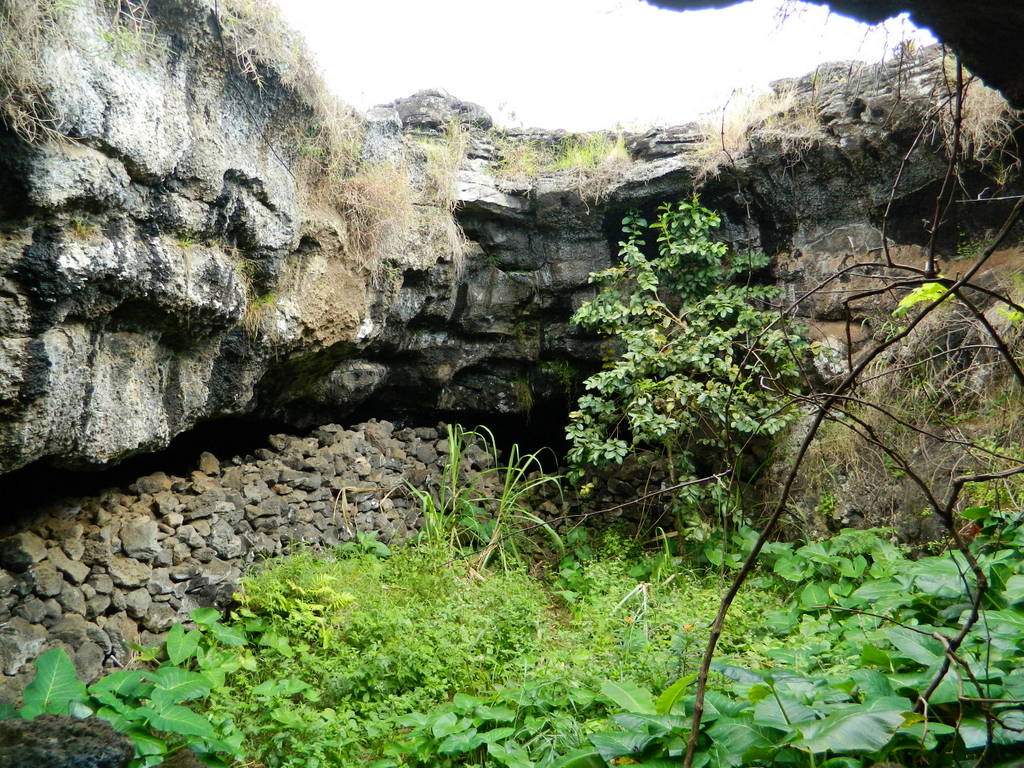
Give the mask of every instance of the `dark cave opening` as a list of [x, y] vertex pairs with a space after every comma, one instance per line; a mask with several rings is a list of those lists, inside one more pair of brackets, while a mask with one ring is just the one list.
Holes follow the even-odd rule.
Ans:
[[266, 446], [269, 435], [280, 432], [299, 434], [303, 432], [280, 422], [250, 417], [240, 417], [215, 420], [201, 424], [174, 438], [166, 448], [158, 451], [132, 456], [115, 465], [96, 468], [64, 467], [43, 459], [0, 476], [0, 497], [3, 501], [4, 513], [0, 518], [0, 536], [7, 535], [27, 523], [40, 511], [60, 505], [68, 500], [96, 495], [108, 489], [124, 488], [140, 477], [159, 471], [172, 475], [186, 476], [195, 469], [201, 452], [210, 452], [223, 462], [234, 456], [247, 454]]
[[[29, 525], [43, 512], [72, 504], [72, 500], [98, 495], [107, 490], [125, 488], [143, 476], [157, 472], [186, 477], [195, 470], [201, 453], [210, 452], [224, 464], [236, 456], [243, 457], [268, 446], [268, 436], [278, 433], [305, 436], [321, 424], [304, 429], [282, 421], [251, 416], [219, 419], [201, 424], [175, 438], [163, 450], [132, 456], [115, 465], [95, 468], [59, 466], [44, 459], [0, 476], [0, 496], [5, 514], [0, 515], [0, 537], [9, 535]], [[440, 422], [463, 425], [467, 430], [483, 425], [491, 432], [502, 455], [507, 457], [512, 447], [517, 445], [520, 455], [539, 452], [545, 471], [554, 471], [563, 463], [567, 448], [565, 429], [572, 400], [563, 395], [539, 398], [527, 413], [497, 414], [484, 410], [450, 411], [435, 409], [418, 409], [393, 403], [371, 401], [339, 422], [349, 428], [372, 419], [391, 421], [397, 428], [435, 426]]]

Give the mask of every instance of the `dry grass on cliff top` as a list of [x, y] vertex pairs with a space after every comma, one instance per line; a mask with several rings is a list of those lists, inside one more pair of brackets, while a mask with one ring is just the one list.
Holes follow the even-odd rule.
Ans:
[[91, 57], [104, 56], [122, 65], [136, 54], [147, 55], [168, 50], [148, 12], [147, 0], [123, 0], [117, 3], [104, 2], [99, 10], [107, 16], [98, 32], [104, 44], [98, 51], [93, 43], [83, 44], [81, 5], [77, 0], [1, 0], [0, 5], [0, 120], [14, 133], [30, 145], [48, 141], [61, 142], [69, 140], [61, 116], [49, 97], [52, 84], [47, 79], [55, 74], [47, 70], [46, 53], [62, 49], [75, 51], [77, 55]]
[[[240, 72], [262, 89], [271, 72], [309, 108], [312, 116], [306, 123], [291, 118], [281, 121], [287, 128], [286, 140], [296, 153], [296, 178], [307, 207], [335, 209], [343, 220], [348, 251], [357, 264], [376, 275], [388, 254], [397, 248], [401, 237], [415, 225], [414, 193], [406, 157], [397, 157], [391, 162], [367, 162], [361, 157], [366, 125], [362, 115], [332, 94], [300, 35], [289, 28], [275, 4], [269, 0], [230, 0], [225, 7], [222, 23]], [[454, 177], [465, 151], [465, 136], [453, 134], [427, 152], [428, 197], [451, 217], [455, 204]], [[461, 253], [461, 230], [452, 247]]]
[[299, 127], [293, 116], [281, 122], [295, 128], [287, 138], [294, 144], [301, 180], [314, 198], [330, 197], [330, 187], [359, 165], [365, 123], [358, 111], [343, 102], [331, 93], [302, 37], [288, 26], [279, 8], [270, 0], [231, 0], [223, 6], [221, 21], [225, 39], [233, 53], [238, 68], [243, 75], [261, 89], [267, 86], [269, 77], [275, 77], [311, 111], [310, 120]]
[[[1000, 160], [1000, 156], [1008, 149], [1015, 132], [1024, 124], [1024, 110], [1014, 110], [1000, 92], [987, 86], [977, 77], [967, 72], [962, 102], [961, 139], [965, 149], [971, 158], [984, 163]], [[938, 97], [944, 97], [946, 91], [955, 89], [955, 60], [947, 56], [944, 62], [944, 74], [946, 81], [939, 90]], [[947, 144], [951, 144], [953, 135], [954, 109], [948, 108], [940, 111], [940, 122]]]
[[532, 181], [547, 172], [562, 172], [570, 174], [574, 179], [578, 194], [585, 204], [598, 203], [607, 195], [619, 173], [632, 162], [622, 133], [596, 132], [569, 135], [558, 141], [541, 141], [503, 136], [495, 137], [500, 159], [494, 171], [497, 178], [523, 183]]
[[787, 85], [768, 93], [735, 92], [721, 109], [704, 116], [699, 122], [704, 138], [695, 151], [698, 162], [697, 177], [698, 181], [717, 176], [723, 167], [731, 164], [750, 149], [752, 139], [778, 146], [785, 155], [796, 155], [808, 149], [824, 135], [812, 100], [800, 96], [793, 87]]

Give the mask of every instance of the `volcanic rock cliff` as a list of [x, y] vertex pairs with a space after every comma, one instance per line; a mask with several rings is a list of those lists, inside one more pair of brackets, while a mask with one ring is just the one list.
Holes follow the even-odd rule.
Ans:
[[[420, 510], [403, 486], [437, 487], [450, 447], [435, 417], [490, 422], [502, 414], [528, 421], [529, 431], [560, 430], [580, 379], [609, 353], [605, 343], [572, 327], [570, 315], [592, 293], [587, 276], [616, 259], [622, 214], [697, 194], [722, 216], [721, 236], [738, 249], [759, 249], [773, 256], [773, 267], [755, 278], [774, 282], [815, 341], [818, 379], [840, 374], [861, 346], [886, 335], [896, 296], [880, 295], [849, 308], [843, 299], [886, 278], [884, 268], [843, 269], [884, 250], [909, 263], [923, 263], [934, 201], [948, 170], [949, 63], [938, 50], [906, 50], [886, 65], [830, 64], [805, 77], [779, 83], [737, 126], [686, 125], [635, 134], [572, 135], [556, 131], [497, 128], [482, 108], [430, 90], [359, 115], [330, 101], [289, 44], [266, 48], [267, 19], [245, 17], [212, 0], [165, 0], [138, 18], [117, 18], [108, 3], [75, 3], [40, 18], [6, 17], [0, 40], [12, 54], [0, 61], [0, 474], [15, 488], [28, 465], [108, 468], [135, 454], [160, 452], [176, 437], [210, 425], [223, 432], [256, 422], [316, 429], [216, 457], [209, 453], [82, 499], [64, 499], [39, 513], [8, 495], [0, 527], [0, 701], [16, 696], [38, 652], [58, 642], [68, 647], [85, 679], [127, 658], [131, 642], [152, 642], [196, 605], [223, 604], [250, 563], [299, 543], [328, 547], [362, 532], [402, 541], [421, 525]], [[790, 505], [813, 526], [893, 524], [905, 538], [929, 538], [905, 478], [853, 456], [844, 467], [828, 449], [808, 459], [825, 470], [800, 479]], [[944, 269], [954, 274], [1006, 215], [1021, 187], [1013, 157], [970, 144], [953, 202], [935, 238]], [[980, 396], [996, 387], [991, 344], [971, 343], [971, 318], [935, 328], [955, 348], [982, 348], [962, 367]], [[1021, 265], [1016, 231], [977, 282], [996, 286]], [[960, 454], [924, 451], [915, 455], [938, 474], [958, 465]], [[1012, 144], [1016, 123], [995, 121], [970, 134]], [[625, 479], [607, 482], [608, 499], [627, 500], [648, 487]], [[553, 518], [569, 508], [552, 498], [538, 503], [538, 513]], [[483, 469], [495, 458], [478, 447], [468, 461]], [[376, 417], [352, 430], [330, 423]], [[929, 336], [905, 356], [928, 353]], [[984, 304], [989, 323], [1008, 319]], [[648, 471], [641, 482], [659, 485], [665, 478]], [[1010, 435], [979, 422], [978, 433]]]
[[[600, 361], [600, 342], [571, 328], [568, 316], [589, 293], [587, 275], [612, 263], [622, 213], [701, 192], [705, 203], [724, 215], [723, 235], [738, 247], [762, 249], [776, 256], [776, 277], [794, 295], [843, 260], [879, 247], [883, 214], [888, 209], [887, 235], [895, 246], [923, 243], [924, 208], [946, 172], [938, 136], [919, 136], [923, 118], [945, 88], [941, 56], [924, 51], [878, 67], [837, 63], [786, 85], [799, 106], [766, 119], [774, 129], [751, 133], [749, 150], [723, 154], [708, 171], [708, 139], [696, 125], [622, 137], [629, 158], [595, 169], [544, 170], [518, 177], [506, 168], [510, 147], [558, 148], [571, 138], [559, 132], [498, 130], [480, 108], [431, 91], [346, 119], [356, 148], [343, 169], [308, 162], [322, 150], [309, 138], [322, 128], [315, 98], [289, 80], [287, 68], [231, 47], [231, 28], [211, 0], [173, 0], [153, 7], [141, 50], [111, 48], [109, 10], [86, 3], [74, 10], [73, 36], [50, 35], [41, 49], [38, 80], [55, 128], [28, 137], [8, 120], [0, 145], [0, 473], [40, 461], [95, 468], [162, 447], [194, 426], [231, 416], [263, 417], [303, 428], [356, 414], [513, 414], [563, 397], [567, 379], [577, 379]], [[995, 203], [979, 216], [951, 216], [940, 241], [951, 254], [960, 235], [983, 232], [1005, 211]], [[801, 311], [813, 323], [846, 320], [840, 304], [825, 297]], [[438, 154], [457, 150], [448, 178], [438, 172]], [[325, 195], [334, 174], [347, 183], [344, 197]], [[785, 135], [794, 109], [803, 122], [796, 142]], [[906, 163], [909, 146], [923, 141], [928, 147]], [[993, 183], [979, 174], [969, 195]], [[376, 196], [407, 188], [407, 200]]]

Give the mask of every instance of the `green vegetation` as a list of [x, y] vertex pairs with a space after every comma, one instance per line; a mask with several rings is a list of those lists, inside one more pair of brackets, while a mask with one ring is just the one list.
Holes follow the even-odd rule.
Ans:
[[[423, 524], [421, 537], [428, 542], [450, 546], [479, 567], [485, 567], [494, 560], [506, 570], [513, 566], [524, 567], [527, 563], [521, 545], [534, 543], [513, 534], [524, 526], [539, 532], [560, 552], [564, 549], [563, 542], [553, 528], [529, 510], [530, 494], [543, 485], [554, 484], [560, 488], [560, 477], [544, 474], [540, 453], [522, 454], [516, 445], [511, 448], [507, 461], [501, 462], [493, 434], [484, 427], [469, 432], [456, 424], [447, 427], [448, 459], [437, 493], [412, 488], [408, 489], [420, 502]], [[475, 474], [469, 472], [465, 462], [467, 448], [473, 444], [481, 445], [488, 456], [488, 468]]]
[[[703, 573], [663, 548], [647, 553], [630, 540], [607, 532], [595, 541], [577, 533], [558, 570], [535, 576], [519, 568], [479, 570], [446, 544], [425, 542], [396, 554], [367, 540], [329, 558], [305, 552], [274, 562], [245, 581], [238, 608], [223, 622], [208, 608], [194, 613], [196, 629], [173, 628], [164, 648], [141, 656], [149, 668], [116, 672], [85, 690], [61, 650], [41, 656], [21, 714], [93, 710], [136, 739], [139, 767], [157, 764], [165, 754], [187, 744], [217, 765], [211, 753], [254, 759], [267, 766], [520, 766], [524, 768], [670, 764], [677, 760], [690, 723], [691, 681], [723, 583], [716, 571], [736, 568], [757, 534], [744, 528], [727, 540], [718, 536], [702, 549], [712, 571]], [[983, 605], [985, 625], [956, 652], [924, 710], [915, 702], [950, 659], [943, 652], [976, 588], [961, 555], [948, 552], [912, 561], [880, 531], [845, 531], [831, 540], [802, 544], [772, 543], [727, 625], [700, 740], [697, 765], [870, 766], [885, 760], [924, 766], [971, 764], [985, 751], [992, 764], [1010, 765], [1023, 740], [1024, 658], [1024, 527], [1016, 516], [981, 507], [964, 511], [977, 530], [971, 547], [992, 585]]]
[[595, 169], [602, 165], [622, 163], [629, 161], [629, 155], [622, 135], [613, 136], [605, 133], [592, 133], [567, 138], [562, 143], [548, 167], [553, 170], [584, 169]]
[[[70, 714], [76, 717], [86, 717], [93, 714], [106, 720], [117, 730], [129, 736], [135, 744], [137, 757], [132, 764], [133, 768], [147, 768], [163, 763], [165, 758], [187, 747], [209, 766], [227, 766], [227, 759], [243, 760], [246, 753], [242, 748], [243, 735], [234, 728], [230, 718], [219, 718], [213, 713], [200, 714], [193, 707], [224, 687], [227, 675], [244, 665], [255, 666], [255, 658], [238, 651], [247, 642], [244, 630], [221, 624], [217, 610], [202, 608], [191, 614], [197, 628], [188, 631], [180, 624], [172, 628], [162, 649], [142, 649], [139, 661], [147, 664], [147, 668], [115, 671], [87, 688], [77, 679], [74, 666], [63, 649], [51, 649], [37, 659], [35, 680], [25, 689], [21, 711], [1, 712], [0, 716], [31, 718], [41, 714]], [[164, 661], [156, 664], [157, 653]]]
[[[553, 708], [538, 722], [519, 723], [558, 744], [574, 748], [590, 720], [605, 711], [592, 692], [605, 677], [660, 686], [694, 662], [704, 625], [717, 600], [718, 581], [643, 557], [630, 541], [609, 534], [563, 562], [562, 574], [542, 579], [514, 566], [486, 571], [447, 544], [426, 542], [397, 553], [357, 544], [328, 557], [302, 552], [271, 564], [246, 580], [231, 618], [220, 623], [209, 608], [195, 613], [196, 629], [174, 628], [164, 649], [142, 653], [141, 662], [159, 667], [114, 673], [92, 687], [92, 698], [72, 694], [52, 696], [46, 711], [67, 711], [70, 700], [89, 707], [137, 739], [141, 766], [158, 764], [156, 757], [184, 745], [257, 759], [267, 766], [350, 766], [372, 762], [371, 758], [411, 750], [405, 740], [396, 746], [396, 718], [444, 707], [457, 691], [488, 698], [496, 688], [506, 688], [502, 696], [534, 697], [539, 712], [560, 688], [591, 702], [574, 725], [575, 735], [558, 733], [570, 715]], [[778, 602], [771, 594], [751, 593], [741, 606], [728, 644], [737, 650], [751, 637], [765, 635], [758, 627], [763, 607]], [[184, 722], [203, 721], [204, 729], [174, 730], [168, 713], [155, 720], [165, 703]], [[28, 692], [23, 716], [39, 714]], [[40, 678], [49, 676], [50, 656], [39, 661]], [[205, 716], [184, 714], [189, 704]], [[175, 695], [159, 693], [159, 686], [172, 687]], [[114, 688], [120, 704], [103, 693]]]
[[88, 223], [79, 218], [72, 218], [69, 222], [69, 230], [72, 236], [78, 240], [86, 241], [91, 239], [100, 232], [100, 228], [97, 224]]
[[[580, 469], [617, 463], [644, 453], [666, 459], [679, 481], [696, 479], [698, 471], [709, 474], [739, 467], [744, 449], [752, 439], [776, 434], [790, 419], [794, 410], [780, 405], [779, 391], [795, 385], [806, 340], [781, 323], [778, 313], [760, 307], [777, 292], [772, 288], [750, 283], [751, 274], [767, 265], [767, 256], [730, 254], [725, 244], [711, 239], [711, 230], [719, 225], [719, 217], [694, 200], [660, 206], [658, 218], [651, 225], [634, 211], [624, 218], [619, 264], [590, 276], [598, 294], [572, 317], [578, 325], [616, 338], [623, 352], [585, 382], [588, 393], [581, 397], [566, 432], [572, 443], [568, 461]], [[704, 537], [710, 522], [735, 513], [729, 492], [721, 485], [688, 487], [679, 495], [677, 528]], [[647, 250], [644, 234], [649, 228], [657, 232], [656, 253]], [[719, 462], [698, 467], [697, 453], [720, 456]]]
[[468, 147], [469, 138], [467, 129], [456, 121], [450, 121], [441, 137], [421, 139], [418, 143], [426, 154], [426, 172], [430, 188], [429, 195], [450, 211], [454, 211], [457, 200], [456, 178], [459, 168], [465, 157]]
[[251, 339], [256, 339], [259, 335], [267, 312], [277, 304], [278, 297], [274, 292], [255, 297], [249, 296], [242, 320], [242, 326]]
[[533, 179], [545, 172], [562, 171], [573, 171], [579, 174], [580, 191], [596, 199], [600, 197], [614, 170], [629, 162], [630, 157], [622, 134], [596, 133], [572, 134], [554, 144], [522, 139], [500, 138], [496, 141], [500, 156], [496, 171], [497, 177], [523, 181]]

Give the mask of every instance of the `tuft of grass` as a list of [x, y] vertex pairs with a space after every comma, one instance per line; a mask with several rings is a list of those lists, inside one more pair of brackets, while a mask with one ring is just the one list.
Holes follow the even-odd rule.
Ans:
[[[961, 140], [964, 152], [970, 157], [981, 162], [993, 162], [1007, 150], [1015, 133], [1024, 123], [1024, 110], [1013, 109], [1000, 92], [987, 86], [977, 77], [967, 73], [962, 103]], [[948, 143], [952, 143], [953, 131], [953, 109], [944, 109], [940, 114], [943, 133]], [[944, 75], [950, 88], [955, 81], [955, 59], [947, 56], [944, 60]], [[1019, 158], [1014, 158], [1018, 166]]]
[[438, 223], [443, 240], [443, 247], [447, 250], [457, 276], [462, 274], [467, 243], [467, 239], [454, 215], [458, 202], [457, 175], [466, 156], [469, 144], [469, 135], [466, 127], [456, 121], [452, 121], [446, 127], [442, 135], [436, 138], [424, 138], [417, 142], [426, 155], [425, 170], [427, 185], [425, 190], [428, 200], [442, 209], [444, 215]]
[[276, 81], [296, 95], [310, 110], [309, 120], [284, 119], [290, 131], [285, 137], [295, 154], [297, 179], [310, 205], [335, 204], [346, 195], [342, 187], [345, 179], [359, 164], [365, 125], [363, 119], [355, 109], [333, 96], [301, 36], [287, 25], [278, 7], [269, 0], [230, 0], [223, 7], [221, 19], [225, 40], [233, 53], [237, 69], [258, 88], [265, 88], [272, 81]]
[[571, 135], [554, 145], [531, 140], [499, 139], [497, 143], [500, 159], [495, 169], [497, 177], [525, 183], [547, 172], [562, 172], [571, 174], [575, 177], [578, 194], [585, 203], [597, 203], [606, 195], [615, 177], [631, 160], [622, 135], [604, 132]]
[[495, 170], [497, 177], [525, 181], [532, 179], [547, 171], [575, 171], [590, 173], [604, 169], [621, 167], [631, 160], [622, 134], [598, 133], [570, 135], [556, 144], [543, 143], [535, 140], [527, 140], [498, 137], [496, 142], [500, 158]]
[[60, 129], [60, 118], [49, 99], [47, 89], [39, 71], [44, 51], [48, 46], [67, 42], [71, 35], [69, 13], [73, 8], [67, 3], [53, 2], [49, 0], [5, 0], [0, 6], [0, 116], [7, 128], [28, 143], [37, 143], [47, 140], [65, 140], [64, 135]]
[[420, 138], [419, 145], [426, 154], [426, 172], [428, 183], [428, 195], [435, 201], [453, 213], [457, 203], [457, 175], [468, 148], [469, 138], [466, 128], [456, 121], [451, 121], [439, 138]]
[[69, 228], [72, 235], [75, 239], [86, 241], [91, 239], [100, 232], [100, 227], [95, 224], [88, 223], [81, 219], [77, 218], [72, 218], [69, 222]]
[[342, 179], [332, 191], [332, 202], [344, 220], [347, 251], [357, 265], [375, 275], [380, 271], [388, 253], [396, 249], [403, 234], [409, 230], [416, 215], [413, 204], [413, 192], [405, 163], [381, 163], [363, 164], [355, 173]]
[[109, 18], [98, 32], [107, 45], [107, 51], [86, 50], [79, 42], [77, 11], [84, 0], [5, 0], [0, 5], [0, 120], [15, 134], [30, 145], [48, 141], [63, 142], [69, 139], [62, 126], [62, 117], [49, 97], [49, 87], [43, 65], [47, 51], [64, 48], [83, 56], [108, 55], [123, 65], [134, 55], [167, 50], [148, 12], [148, 0], [105, 0], [102, 4]]
[[[447, 425], [448, 457], [437, 492], [409, 488], [410, 493], [419, 501], [424, 522], [421, 539], [458, 549], [475, 568], [483, 569], [493, 562], [499, 562], [506, 570], [525, 564], [525, 551], [533, 548], [533, 538], [515, 534], [522, 527], [542, 534], [556, 550], [562, 551], [565, 545], [554, 529], [539, 518], [529, 508], [532, 495], [541, 485], [554, 484], [561, 493], [561, 476], [545, 475], [540, 452], [522, 453], [515, 444], [510, 450], [507, 461], [502, 461], [494, 435], [485, 426], [468, 431], [458, 425]], [[486, 455], [488, 468], [474, 474], [468, 471], [467, 450], [474, 446]]]
[[630, 158], [622, 135], [615, 135], [602, 132], [572, 136], [563, 141], [554, 158], [546, 167], [552, 170], [575, 170], [588, 171], [626, 164]]
[[524, 140], [515, 140], [508, 137], [498, 135], [495, 140], [499, 155], [499, 160], [495, 168], [495, 175], [500, 179], [506, 179], [519, 182], [526, 182], [539, 176], [543, 170], [550, 166], [554, 156], [553, 148], [536, 141]]
[[259, 335], [262, 327], [266, 312], [276, 304], [278, 298], [276, 294], [269, 293], [253, 298], [248, 298], [244, 316], [242, 322], [242, 326], [251, 339], [256, 339]]
[[778, 145], [786, 155], [803, 153], [824, 136], [812, 99], [800, 98], [791, 85], [785, 85], [769, 93], [735, 92], [722, 108], [704, 116], [698, 123], [705, 137], [695, 150], [698, 165], [696, 176], [698, 181], [717, 176], [723, 167], [733, 163], [750, 149], [752, 139]]

